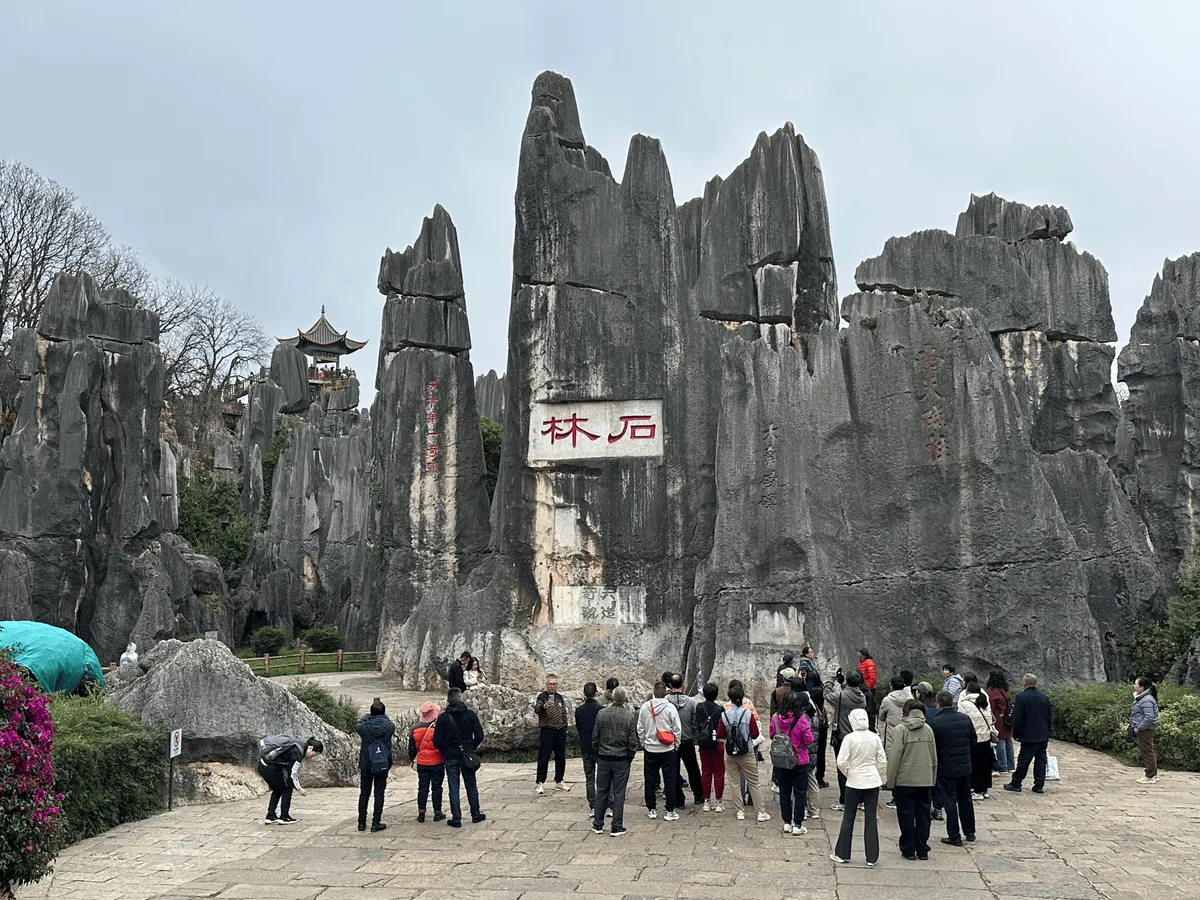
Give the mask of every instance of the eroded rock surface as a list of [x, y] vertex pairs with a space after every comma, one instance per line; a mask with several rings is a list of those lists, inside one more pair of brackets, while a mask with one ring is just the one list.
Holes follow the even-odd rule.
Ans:
[[184, 643], [170, 639], [157, 645], [143, 656], [137, 667], [126, 666], [112, 677], [107, 702], [163, 729], [183, 728], [182, 763], [207, 762], [230, 763], [253, 769], [258, 764], [257, 743], [265, 734], [288, 734], [304, 740], [311, 736], [322, 740], [325, 751], [302, 764], [301, 783], [310, 787], [346, 786], [358, 783], [358, 741], [326, 724], [282, 685], [254, 675], [248, 665], [235, 657], [222, 642], [203, 640]]

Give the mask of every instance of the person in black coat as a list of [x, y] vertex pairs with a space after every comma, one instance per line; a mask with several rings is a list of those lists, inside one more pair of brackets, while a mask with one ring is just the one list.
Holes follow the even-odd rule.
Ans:
[[1021, 784], [1027, 773], [1032, 760], [1034, 769], [1034, 792], [1043, 794], [1047, 765], [1047, 747], [1051, 735], [1052, 707], [1049, 697], [1037, 688], [1037, 677], [1027, 673], [1022, 680], [1023, 689], [1013, 702], [1011, 724], [1013, 736], [1020, 744], [1018, 759], [1011, 782], [1003, 785], [1004, 791], [1017, 792], [1022, 790]]
[[449, 689], [458, 689], [461, 693], [466, 691], [465, 677], [464, 673], [471, 660], [471, 655], [469, 651], [464, 650], [458, 659], [451, 663], [448, 672]]
[[476, 714], [461, 702], [462, 692], [452, 688], [448, 693], [447, 707], [439, 716], [435, 725], [433, 737], [434, 745], [444, 755], [451, 816], [446, 825], [457, 828], [461, 827], [460, 776], [465, 787], [473, 824], [487, 819], [480, 809], [475, 771], [466, 767], [463, 762], [463, 748], [477, 750], [484, 738], [482, 727]]
[[595, 776], [597, 757], [593, 746], [592, 737], [595, 720], [602, 707], [596, 699], [597, 685], [593, 682], [587, 682], [583, 690], [585, 701], [574, 710], [575, 722], [580, 741], [581, 758], [583, 765], [586, 784], [586, 791], [590, 814], [594, 811], [596, 792]]
[[936, 697], [939, 713], [928, 723], [934, 734], [937, 756], [938, 789], [944, 799], [947, 835], [941, 842], [953, 846], [962, 846], [964, 836], [969, 843], [975, 841], [975, 821], [971, 787], [971, 749], [975, 739], [975, 727], [966, 715], [955, 710], [952, 695], [942, 690]]
[[[385, 713], [385, 706], [379, 698], [374, 698], [368, 715], [363, 716], [356, 724], [355, 730], [361, 739], [359, 764], [360, 776], [360, 792], [358, 810], [358, 831], [365, 831], [368, 801], [373, 788], [374, 792], [374, 804], [371, 831], [376, 832], [386, 829], [386, 825], [381, 822], [387, 780], [392, 762], [392, 745], [396, 726]], [[381, 742], [386, 749], [388, 766], [381, 771], [374, 771], [370, 751], [375, 742]]]

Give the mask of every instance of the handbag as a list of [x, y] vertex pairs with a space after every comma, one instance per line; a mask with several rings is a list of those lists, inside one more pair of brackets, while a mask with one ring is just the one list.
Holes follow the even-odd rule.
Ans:
[[657, 726], [656, 712], [653, 705], [652, 699], [649, 703], [652, 715], [652, 720], [656, 729], [656, 737], [660, 744], [667, 746], [672, 746], [675, 741], [675, 735], [673, 731], [659, 729]]

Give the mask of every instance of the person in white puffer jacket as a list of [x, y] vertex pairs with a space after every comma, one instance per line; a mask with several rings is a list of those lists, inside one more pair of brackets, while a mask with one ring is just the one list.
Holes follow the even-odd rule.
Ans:
[[886, 781], [887, 759], [883, 744], [878, 734], [869, 731], [869, 719], [866, 710], [854, 709], [848, 714], [852, 732], [843, 740], [837, 756], [837, 767], [846, 777], [846, 797], [842, 823], [835, 851], [830, 858], [836, 862], [845, 864], [850, 862], [854, 824], [859, 805], [864, 809], [864, 832], [867, 867], [876, 866], [879, 854], [877, 811], [880, 788]]
[[990, 799], [989, 791], [992, 785], [992, 775], [996, 758], [992, 743], [997, 733], [987, 694], [983, 692], [977, 682], [970, 682], [957, 701], [957, 710], [967, 716], [975, 730], [975, 741], [971, 748], [971, 777], [972, 799], [977, 801]]

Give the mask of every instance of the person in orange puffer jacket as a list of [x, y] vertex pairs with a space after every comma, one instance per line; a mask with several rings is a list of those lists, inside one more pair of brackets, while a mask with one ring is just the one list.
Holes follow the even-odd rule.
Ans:
[[857, 651], [859, 660], [858, 669], [863, 678], [865, 688], [872, 692], [875, 690], [877, 682], [877, 669], [869, 651], [865, 648], [861, 648]]
[[410, 735], [408, 756], [415, 762], [418, 775], [418, 822], [424, 822], [426, 815], [426, 803], [432, 787], [432, 801], [435, 822], [444, 820], [446, 816], [442, 811], [442, 792], [445, 773], [444, 756], [434, 745], [433, 738], [434, 726], [439, 714], [439, 707], [434, 702], [424, 702], [419, 709], [419, 720]]

